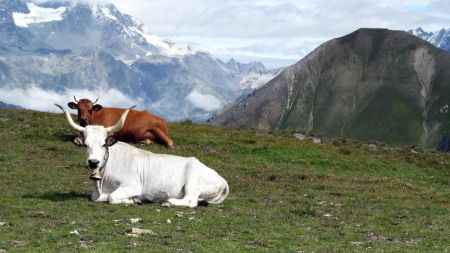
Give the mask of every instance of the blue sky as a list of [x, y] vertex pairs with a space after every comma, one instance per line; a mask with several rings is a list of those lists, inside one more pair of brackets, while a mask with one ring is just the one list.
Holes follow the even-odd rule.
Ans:
[[336, 0], [285, 0], [132, 0], [111, 0], [121, 11], [136, 17], [147, 25], [156, 34], [177, 42], [186, 42], [196, 49], [209, 51], [215, 56], [225, 60], [233, 57], [241, 61], [258, 60], [271, 67], [286, 65], [296, 62], [320, 44], [330, 39], [342, 36], [362, 27], [376, 27], [400, 30], [406, 30], [420, 26], [429, 31], [436, 31], [442, 28], [450, 28], [450, 0], [412, 0], [408, 1], [400, 0], [356, 0], [352, 1]]

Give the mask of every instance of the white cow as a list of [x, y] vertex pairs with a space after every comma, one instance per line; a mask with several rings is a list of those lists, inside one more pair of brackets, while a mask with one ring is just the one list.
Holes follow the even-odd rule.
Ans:
[[81, 133], [84, 137], [77, 137], [73, 140], [76, 145], [86, 147], [86, 165], [92, 172], [100, 170], [101, 179], [96, 181], [96, 190], [90, 195], [93, 202], [108, 202], [114, 204], [129, 203], [155, 202], [162, 203], [166, 206], [183, 206], [196, 207], [200, 201], [219, 205], [227, 197], [229, 190], [227, 182], [215, 171], [209, 168], [193, 157], [189, 158], [162, 154], [155, 154], [115, 140], [114, 138], [107, 135], [120, 131], [131, 108], [125, 111], [116, 125], [109, 127], [90, 125], [82, 127], [75, 123], [68, 112], [58, 105], [65, 114], [70, 126]]

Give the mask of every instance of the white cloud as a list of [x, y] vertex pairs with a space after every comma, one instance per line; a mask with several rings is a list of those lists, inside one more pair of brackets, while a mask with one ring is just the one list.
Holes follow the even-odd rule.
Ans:
[[[111, 0], [121, 11], [131, 14], [141, 20], [155, 33], [178, 42], [194, 42], [197, 49], [204, 49], [209, 51], [214, 55], [230, 55], [236, 58], [244, 56], [258, 58], [294, 59], [298, 60], [318, 45], [333, 38], [343, 36], [361, 27], [372, 28], [386, 28], [398, 30], [406, 30], [420, 26], [431, 31], [450, 26], [450, 2], [445, 0], [380, 0], [376, 1], [370, 0], [347, 1], [339, 0], [307, 0], [301, 1], [285, 0], [248, 0], [244, 1], [232, 0], [225, 1], [219, 0], [154, 0], [150, 1], [144, 0]], [[225, 46], [229, 41], [236, 42]], [[270, 52], [264, 48], [276, 50]]]
[[56, 103], [66, 107], [67, 103], [73, 101], [74, 94], [78, 99], [87, 98], [94, 101], [97, 97], [99, 99], [98, 103], [108, 107], [119, 107], [126, 108], [135, 105], [143, 105], [143, 99], [139, 98], [130, 98], [119, 91], [115, 89], [110, 89], [106, 91], [100, 90], [95, 91], [85, 90], [66, 90], [60, 94], [53, 91], [47, 91], [33, 86], [26, 90], [20, 89], [0, 89], [0, 100], [7, 103], [21, 106], [28, 109], [32, 109], [42, 111], [57, 112], [59, 111], [54, 104]]
[[186, 98], [186, 100], [192, 104], [195, 107], [202, 109], [206, 111], [212, 111], [220, 109], [222, 106], [222, 104], [219, 99], [212, 95], [207, 94], [203, 94], [195, 90], [193, 90]]
[[[208, 51], [217, 56], [224, 57], [233, 57], [237, 59], [263, 59], [266, 64], [292, 63], [298, 61], [317, 46], [333, 38], [340, 37], [363, 27], [368, 28], [385, 28], [399, 30], [406, 30], [420, 26], [429, 31], [433, 31], [450, 26], [450, 1], [446, 0], [327, 0], [208, 0], [110, 0], [121, 11], [131, 15], [142, 21], [157, 35], [182, 43], [186, 42], [198, 49]], [[86, 2], [108, 2], [108, 0], [78, 0]]]

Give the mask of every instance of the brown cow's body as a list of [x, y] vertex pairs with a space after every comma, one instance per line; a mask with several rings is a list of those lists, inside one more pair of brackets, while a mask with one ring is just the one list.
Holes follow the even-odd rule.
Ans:
[[[141, 111], [131, 110], [122, 129], [113, 135], [119, 140], [126, 142], [144, 142], [148, 144], [152, 143], [154, 141], [159, 141], [167, 147], [173, 147], [173, 141], [168, 136], [168, 128], [165, 120], [147, 111]], [[118, 108], [108, 108], [96, 105], [87, 99], [80, 99], [77, 104], [72, 102], [68, 104], [71, 109], [78, 109], [78, 121], [84, 123], [81, 125], [100, 125], [107, 127], [114, 125], [126, 109]]]

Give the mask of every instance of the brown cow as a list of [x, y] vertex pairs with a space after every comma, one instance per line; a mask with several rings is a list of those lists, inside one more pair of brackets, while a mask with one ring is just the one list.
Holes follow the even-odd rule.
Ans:
[[[128, 142], [143, 142], [150, 145], [153, 141], [159, 141], [167, 147], [173, 147], [173, 141], [168, 136], [168, 128], [165, 120], [147, 111], [141, 111], [131, 110], [122, 129], [114, 135], [118, 140]], [[88, 99], [80, 99], [78, 102], [74, 95], [75, 102], [68, 103], [68, 106], [72, 109], [78, 109], [78, 121], [80, 125], [84, 127], [87, 125], [100, 125], [107, 127], [114, 125], [126, 109], [118, 108], [107, 108], [95, 103], [99, 100], [97, 99], [94, 103]]]

